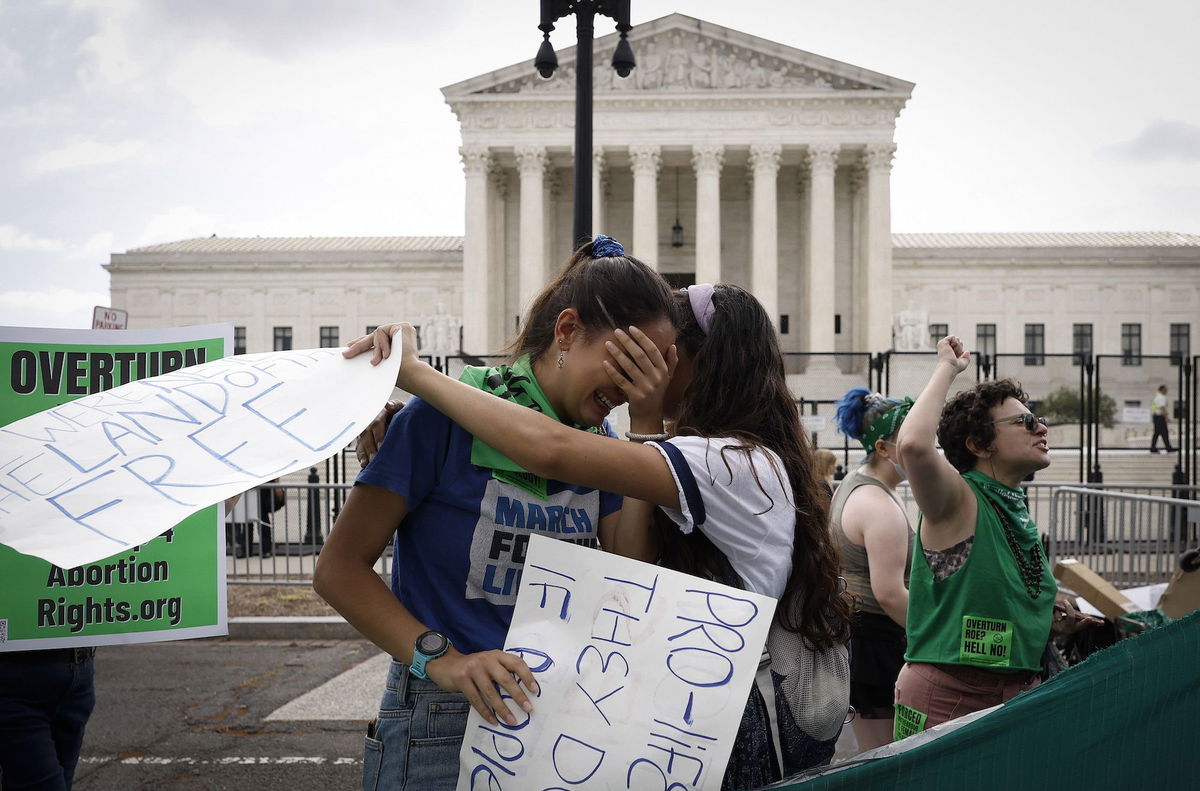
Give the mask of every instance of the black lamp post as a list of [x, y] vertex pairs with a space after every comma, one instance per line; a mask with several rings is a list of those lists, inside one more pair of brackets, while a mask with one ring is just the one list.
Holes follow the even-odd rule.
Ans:
[[591, 237], [592, 142], [593, 42], [595, 15], [607, 16], [615, 20], [620, 39], [612, 60], [612, 66], [620, 77], [625, 79], [636, 65], [631, 47], [626, 37], [629, 30], [630, 0], [540, 0], [541, 18], [539, 28], [545, 34], [534, 64], [541, 78], [549, 79], [557, 67], [557, 59], [549, 39], [555, 21], [572, 13], [577, 17], [574, 206], [573, 248]]

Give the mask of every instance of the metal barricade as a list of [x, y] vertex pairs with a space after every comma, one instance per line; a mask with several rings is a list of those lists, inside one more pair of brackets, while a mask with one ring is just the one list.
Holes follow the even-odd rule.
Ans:
[[[263, 484], [242, 496], [250, 503], [246, 507], [232, 509], [226, 520], [225, 533], [226, 574], [228, 583], [310, 585], [317, 556], [352, 483], [291, 483]], [[376, 565], [376, 570], [383, 576], [390, 574], [390, 544]], [[283, 503], [276, 509], [272, 509], [275, 489], [283, 489]]]
[[[1166, 582], [1177, 567], [1179, 556], [1197, 542], [1197, 529], [1200, 524], [1200, 503], [1180, 497], [1166, 497], [1105, 490], [1096, 487], [1066, 486], [1052, 492], [1047, 551], [1051, 561], [1068, 557], [1079, 559], [1116, 587], [1125, 588]], [[1165, 487], [1179, 490], [1180, 495], [1195, 494], [1190, 487]]]

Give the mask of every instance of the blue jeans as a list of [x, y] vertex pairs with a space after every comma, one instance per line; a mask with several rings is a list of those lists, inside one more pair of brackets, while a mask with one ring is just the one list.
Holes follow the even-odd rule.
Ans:
[[94, 663], [90, 656], [80, 656], [84, 661], [75, 661], [71, 648], [0, 655], [0, 784], [4, 791], [30, 790], [45, 791], [65, 791], [70, 788], [83, 741], [84, 729], [95, 704]]
[[431, 681], [414, 678], [409, 672], [407, 665], [393, 660], [390, 666], [378, 718], [369, 725], [364, 750], [363, 791], [404, 791], [409, 788], [424, 791], [454, 791], [459, 771], [459, 754], [465, 731], [470, 705], [462, 694], [443, 691]]

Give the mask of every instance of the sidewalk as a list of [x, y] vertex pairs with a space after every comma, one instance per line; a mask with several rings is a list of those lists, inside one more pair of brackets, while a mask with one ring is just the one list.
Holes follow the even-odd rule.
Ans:
[[237, 640], [302, 640], [361, 639], [361, 635], [315, 593], [309, 585], [274, 585], [230, 584], [228, 588], [229, 638]]

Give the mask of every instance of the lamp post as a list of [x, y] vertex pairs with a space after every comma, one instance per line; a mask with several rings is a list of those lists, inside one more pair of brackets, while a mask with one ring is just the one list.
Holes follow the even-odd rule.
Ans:
[[629, 22], [630, 0], [541, 0], [541, 22], [538, 27], [543, 31], [543, 39], [534, 64], [542, 79], [549, 79], [557, 67], [557, 59], [549, 39], [555, 21], [572, 13], [577, 17], [574, 200], [573, 249], [591, 237], [593, 62], [594, 18], [597, 14], [615, 19], [620, 38], [611, 64], [621, 78], [626, 78], [636, 65], [627, 34], [632, 27]]

